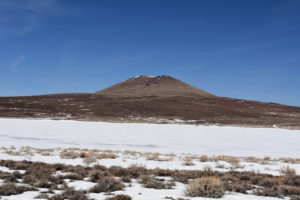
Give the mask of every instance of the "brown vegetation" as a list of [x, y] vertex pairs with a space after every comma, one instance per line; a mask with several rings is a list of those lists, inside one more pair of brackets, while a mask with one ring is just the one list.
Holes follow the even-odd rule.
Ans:
[[50, 200], [63, 200], [67, 199], [72, 200], [88, 200], [90, 199], [86, 196], [85, 192], [81, 191], [77, 191], [72, 188], [68, 188], [61, 194], [57, 194], [47, 199]]
[[107, 192], [111, 192], [119, 190], [121, 190], [125, 187], [123, 183], [115, 178], [111, 176], [107, 177], [104, 177], [98, 180], [97, 183], [99, 183], [88, 191], [94, 193]]
[[147, 175], [143, 175], [139, 178], [139, 182], [144, 185], [145, 188], [163, 189], [172, 189], [175, 184], [174, 182], [166, 181], [163, 179], [159, 179], [153, 176]]
[[130, 196], [121, 194], [119, 195], [118, 195], [111, 197], [106, 198], [105, 200], [131, 200], [132, 198]]
[[195, 197], [203, 197], [216, 198], [220, 198], [224, 195], [225, 191], [221, 179], [217, 177], [201, 177], [203, 178], [198, 178], [188, 184], [186, 188], [185, 193], [186, 196]]
[[[202, 124], [237, 125], [247, 126], [272, 127], [275, 125], [279, 127], [300, 129], [300, 107], [282, 105], [271, 103], [266, 103], [236, 99], [217, 97], [181, 82], [171, 77], [156, 77], [146, 82], [144, 80], [134, 79], [129, 88], [121, 83], [121, 90], [115, 87], [108, 90], [103, 90], [98, 93], [66, 94], [60, 94], [22, 97], [0, 97], [0, 117], [27, 118], [77, 119], [81, 120], [100, 121], [108, 121], [149, 122], [149, 118], [164, 119], [161, 122], [153, 120], [154, 123], [165, 123], [174, 122], [174, 119], [178, 119], [185, 120], [185, 123]], [[129, 89], [131, 92], [124, 92]]]
[[294, 169], [289, 166], [284, 166], [279, 169], [279, 173], [284, 176], [292, 176], [296, 175], [296, 173], [295, 169]]
[[[25, 170], [24, 174], [16, 171], [11, 173], [5, 172], [0, 172], [0, 177], [5, 183], [0, 187], [1, 195], [6, 195], [20, 193], [27, 190], [35, 190], [35, 188], [48, 188], [49, 190], [44, 196], [51, 193], [52, 189], [59, 190], [63, 190], [63, 193], [47, 198], [53, 200], [66, 198], [75, 199], [78, 197], [84, 199], [87, 192], [102, 192], [109, 193], [118, 190], [122, 190], [125, 186], [122, 182], [131, 182], [131, 179], [136, 179], [145, 187], [159, 189], [170, 189], [175, 185], [175, 181], [181, 182], [187, 184], [191, 183], [191, 180], [201, 180], [204, 182], [192, 182], [196, 186], [202, 186], [206, 184], [217, 183], [221, 180], [222, 186], [222, 191], [233, 191], [247, 194], [251, 190], [257, 195], [267, 196], [286, 197], [288, 196], [294, 199], [300, 194], [300, 176], [291, 174], [283, 176], [276, 176], [251, 172], [239, 172], [235, 171], [223, 172], [213, 171], [210, 166], [206, 166], [201, 170], [185, 170], [147, 169], [142, 166], [138, 166], [134, 165], [127, 168], [123, 168], [118, 166], [107, 167], [96, 165], [92, 167], [86, 166], [76, 166], [60, 164], [47, 164], [39, 162], [21, 161], [0, 160], [0, 166], [5, 166], [12, 170]], [[88, 191], [76, 191], [72, 188], [68, 188], [65, 179], [82, 180], [87, 179], [98, 184]], [[20, 188], [15, 184], [19, 181], [28, 185]], [[64, 175], [55, 175], [56, 171], [64, 172]], [[199, 194], [193, 192], [190, 194]]]
[[0, 196], [7, 196], [20, 194], [26, 191], [37, 191], [37, 189], [33, 187], [21, 186], [17, 186], [16, 184], [12, 183], [4, 183], [4, 184], [0, 186]]

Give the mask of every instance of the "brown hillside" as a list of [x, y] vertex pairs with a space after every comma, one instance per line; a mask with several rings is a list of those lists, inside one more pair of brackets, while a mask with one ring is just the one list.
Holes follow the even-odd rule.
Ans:
[[60, 94], [20, 97], [0, 97], [0, 117], [25, 118], [77, 119], [75, 120], [100, 121], [131, 122], [172, 123], [204, 124], [209, 125], [213, 124], [224, 125], [266, 127], [276, 127], [300, 129], [300, 107], [282, 105], [278, 104], [218, 97], [201, 90], [168, 76], [149, 77], [145, 76], [132, 78], [96, 93]]
[[194, 87], [188, 84], [169, 76], [154, 76], [156, 77], [148, 76], [136, 76], [138, 77], [131, 78], [127, 80], [122, 82], [100, 91], [96, 92], [96, 94], [108, 95], [115, 96], [128, 96], [143, 97], [147, 96], [168, 97], [177, 96], [186, 97], [190, 96], [209, 97], [213, 97], [215, 96], [200, 89]]

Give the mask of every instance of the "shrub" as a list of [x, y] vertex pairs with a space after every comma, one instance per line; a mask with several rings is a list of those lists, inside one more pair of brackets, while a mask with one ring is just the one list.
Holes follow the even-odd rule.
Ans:
[[95, 163], [97, 160], [97, 155], [94, 153], [88, 153], [90, 154], [85, 154], [88, 156], [84, 157], [83, 162], [89, 165], [92, 163]]
[[15, 170], [27, 170], [32, 163], [28, 161], [20, 161], [16, 163], [15, 166]]
[[249, 181], [251, 176], [248, 174], [244, 174], [246, 175], [242, 175], [238, 178], [240, 178], [240, 180], [246, 180], [247, 181], [248, 179]]
[[277, 189], [271, 188], [273, 189], [265, 188], [261, 188], [259, 189], [254, 191], [253, 194], [259, 196], [275, 197], [282, 198], [282, 197], [278, 191], [275, 190]]
[[95, 182], [96, 182], [105, 177], [110, 175], [109, 173], [105, 171], [95, 170], [91, 170], [89, 173], [90, 181]]
[[247, 194], [247, 190], [251, 190], [252, 188], [249, 184], [243, 183], [239, 183], [239, 182], [237, 183], [231, 183], [223, 184], [226, 186], [224, 186], [227, 191], [231, 191], [239, 193]]
[[141, 166], [133, 165], [128, 168], [127, 169], [129, 173], [130, 177], [135, 178], [140, 177], [138, 176], [143, 175], [147, 174], [147, 170], [148, 171], [145, 167]]
[[49, 183], [49, 181], [45, 179], [40, 179], [42, 180], [39, 180], [33, 185], [39, 188], [51, 188], [51, 187], [53, 184], [52, 185], [50, 181]]
[[53, 168], [57, 171], [61, 171], [65, 169], [66, 167], [66, 165], [59, 163], [55, 163], [57, 164], [53, 164]]
[[112, 166], [109, 168], [109, 172], [115, 176], [119, 177], [126, 176], [130, 176], [132, 178], [137, 178], [141, 175], [143, 175], [147, 174], [148, 170], [145, 167], [136, 165], [131, 165], [131, 166], [127, 168], [123, 168], [119, 166]]
[[183, 165], [188, 166], [194, 166], [195, 164], [193, 162], [193, 156], [185, 156], [183, 160], [184, 160], [184, 161]]
[[80, 155], [80, 154], [74, 151], [63, 150], [60, 154], [60, 158], [65, 159], [75, 159], [79, 157]]
[[173, 172], [172, 170], [168, 169], [161, 169], [157, 168], [152, 171], [154, 175], [159, 176], [172, 176]]
[[120, 177], [124, 176], [128, 176], [130, 174], [129, 170], [128, 170], [125, 168], [123, 168], [119, 166], [112, 166], [109, 168], [109, 172], [115, 176]]
[[222, 181], [219, 178], [215, 177], [204, 177], [196, 179], [188, 184], [185, 190], [185, 194], [186, 196], [195, 197], [204, 197], [217, 198], [221, 198], [224, 194], [224, 189]]
[[287, 185], [298, 186], [300, 186], [300, 176], [291, 175], [293, 176], [289, 176], [284, 179], [283, 183]]
[[213, 176], [214, 172], [211, 166], [210, 165], [207, 165], [203, 166], [203, 175], [206, 176]]
[[209, 161], [209, 157], [207, 155], [204, 155], [200, 156], [199, 160], [202, 162], [206, 162]]
[[145, 176], [141, 176], [141, 179], [140, 177], [139, 182], [143, 184], [144, 186], [144, 187], [148, 188], [161, 189], [172, 189], [172, 187], [176, 184], [172, 182], [166, 182], [163, 180], [158, 179], [152, 176], [144, 175]]
[[48, 199], [51, 200], [66, 200], [64, 199], [73, 200], [88, 200], [90, 199], [86, 196], [85, 192], [81, 191], [77, 191], [72, 188], [68, 188], [61, 194], [57, 194]]
[[34, 199], [49, 199], [49, 196], [48, 195], [44, 193], [40, 193], [40, 194], [34, 197]]
[[167, 161], [164, 159], [160, 158], [160, 154], [158, 153], [145, 153], [146, 157], [146, 160], [163, 161]]
[[131, 200], [132, 198], [130, 196], [121, 194], [119, 195], [118, 195], [111, 197], [106, 198], [105, 200]]
[[85, 167], [77, 165], [78, 166], [73, 167], [69, 169], [69, 172], [71, 172], [75, 174], [77, 174], [77, 178], [78, 180], [82, 180], [83, 178], [87, 176], [88, 172], [88, 171]]
[[119, 156], [114, 153], [99, 153], [101, 154], [97, 154], [97, 158], [100, 159], [114, 159], [118, 157]]
[[270, 188], [276, 185], [277, 185], [279, 184], [275, 181], [273, 181], [270, 179], [259, 176], [255, 176], [252, 178], [251, 179], [252, 184], [253, 184], [265, 187]]
[[27, 169], [27, 170], [24, 177], [23, 175], [23, 181], [26, 183], [34, 184], [36, 181], [41, 180], [47, 180], [51, 179], [52, 174], [54, 170], [50, 167], [50, 165], [43, 164], [43, 163], [38, 162], [33, 164]]
[[221, 160], [223, 160], [227, 162], [232, 164], [233, 165], [238, 165], [240, 161], [237, 157], [229, 156], [221, 156]]
[[225, 165], [218, 163], [216, 164], [216, 168], [223, 169], [225, 168]]
[[180, 198], [182, 197], [175, 198], [171, 196], [166, 196], [165, 199], [174, 200], [189, 200], [191, 199]]
[[295, 195], [299, 196], [300, 194], [300, 189], [299, 187], [291, 186], [287, 186], [283, 185], [279, 187], [279, 192], [284, 195]]
[[291, 196], [291, 200], [300, 200], [300, 196]]
[[18, 186], [13, 183], [6, 183], [0, 186], [0, 196], [7, 196], [21, 194], [26, 191], [37, 191], [37, 189], [32, 187], [20, 186]]
[[279, 169], [279, 173], [284, 176], [292, 176], [296, 175], [296, 173], [295, 169], [294, 169], [289, 166], [284, 166]]
[[16, 171], [15, 171], [11, 174], [10, 175], [10, 176], [5, 179], [5, 182], [18, 182], [17, 178], [18, 179], [21, 179], [22, 178], [22, 174], [20, 172]]
[[131, 183], [131, 179], [130, 176], [122, 176], [121, 179], [121, 181], [127, 183]]
[[188, 183], [190, 179], [195, 179], [204, 176], [213, 176], [214, 172], [212, 171], [208, 171], [190, 170], [180, 170], [178, 171], [173, 171], [170, 175], [173, 179], [173, 180], [187, 184]]
[[107, 192], [111, 192], [119, 190], [121, 190], [125, 187], [124, 184], [113, 177], [105, 177], [99, 180], [98, 179], [98, 184], [89, 190], [90, 192], [95, 193]]

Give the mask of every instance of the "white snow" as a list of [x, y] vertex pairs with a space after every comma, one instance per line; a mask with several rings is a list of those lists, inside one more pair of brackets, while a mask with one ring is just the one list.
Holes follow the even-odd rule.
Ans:
[[41, 120], [9, 119], [0, 119], [0, 146], [8, 147], [12, 145], [17, 146], [32, 146], [44, 148], [51, 147], [71, 147], [108, 149], [119, 150], [134, 150], [144, 152], [179, 153], [189, 153], [201, 155], [222, 155], [245, 156], [253, 156], [260, 157], [269, 156], [273, 158], [285, 157], [300, 158], [300, 130], [289, 130], [273, 128], [253, 128], [231, 127], [205, 126], [166, 124], [116, 123], [92, 122]]
[[[9, 119], [0, 119], [0, 160], [3, 159], [40, 161], [53, 164], [58, 162], [75, 165], [79, 164], [84, 165], [83, 159], [79, 158], [73, 159], [64, 159], [59, 156], [60, 152], [69, 147], [96, 149], [106, 149], [115, 150], [116, 158], [100, 159], [95, 163], [107, 166], [118, 165], [124, 167], [134, 164], [143, 165], [150, 169], [158, 168], [167, 169], [201, 169], [209, 164], [214, 170], [225, 171], [230, 170], [231, 164], [225, 161], [213, 162], [201, 162], [197, 160], [191, 161], [196, 165], [190, 166], [183, 165], [184, 156], [189, 154], [200, 155], [230, 155], [242, 157], [251, 156], [260, 157], [269, 156], [273, 158], [289, 157], [300, 158], [300, 131], [274, 128], [253, 128], [231, 127], [205, 126], [170, 124], [107, 123], [101, 122], [62, 121], [44, 120]], [[112, 194], [127, 194], [136, 199], [150, 200], [155, 199], [166, 199], [167, 196], [175, 198], [182, 197], [185, 185], [177, 182], [175, 188], [166, 190], [161, 190], [145, 188], [134, 179], [132, 185], [125, 187], [123, 191], [117, 191]], [[242, 161], [239, 164], [245, 167], [236, 169], [240, 171], [258, 170], [262, 172], [277, 175], [279, 167], [288, 165], [296, 169], [296, 173], [300, 173], [300, 164], [283, 163], [279, 161], [271, 161], [266, 164]], [[148, 160], [140, 154], [136, 156], [125, 154], [124, 150], [133, 150], [139, 152], [175, 153], [174, 159], [167, 161]], [[275, 200], [278, 198], [264, 197], [227, 192], [222, 199], [227, 200]], [[88, 190], [96, 184], [85, 180], [74, 181], [65, 179], [69, 187], [73, 187], [78, 190]], [[18, 151], [25, 146], [30, 146], [38, 148], [56, 148], [47, 155], [38, 154], [34, 149], [26, 148], [30, 153], [22, 152], [18, 154], [8, 154], [7, 150]], [[0, 198], [1, 200], [32, 199], [40, 192], [26, 192], [19, 195], [14, 195]], [[109, 195], [90, 193], [89, 196], [96, 199], [105, 199]], [[9, 172], [14, 171], [0, 165], [0, 171]], [[210, 200], [210, 198], [202, 198], [190, 198], [196, 200]], [[61, 172], [56, 172], [55, 175], [66, 175]], [[225, 168], [217, 168], [218, 164]], [[0, 185], [4, 181], [0, 180]]]
[[[144, 77], [140, 75], [134, 77], [135, 79], [140, 77]], [[153, 78], [157, 76], [143, 76], [146, 77]]]
[[0, 166], [0, 171], [5, 172], [9, 172], [10, 173], [14, 172], [14, 170], [10, 170], [10, 169], [6, 167]]
[[32, 200], [36, 198], [33, 198], [39, 195], [39, 192], [37, 191], [27, 191], [29, 192], [25, 192], [21, 194], [17, 195], [6, 196], [0, 197], [1, 200]]
[[75, 190], [88, 190], [98, 184], [96, 183], [86, 181], [78, 180], [77, 181], [69, 182], [67, 185], [70, 187], [74, 187]]

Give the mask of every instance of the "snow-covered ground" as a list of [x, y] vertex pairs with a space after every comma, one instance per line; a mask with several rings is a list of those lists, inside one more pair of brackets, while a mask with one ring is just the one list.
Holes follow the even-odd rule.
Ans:
[[[207, 157], [205, 160], [201, 155], [183, 154], [168, 154], [152, 153], [148, 152], [144, 153], [134, 151], [118, 151], [87, 149], [79, 149], [75, 148], [67, 149], [58, 148], [52, 149], [43, 149], [26, 146], [20, 148], [14, 147], [6, 148], [0, 147], [0, 159], [20, 161], [25, 160], [33, 161], [37, 162], [38, 161], [50, 164], [61, 163], [72, 165], [81, 165], [85, 166], [102, 165], [108, 167], [114, 166], [129, 167], [134, 165], [139, 166], [144, 166], [149, 169], [153, 169], [157, 168], [175, 170], [200, 170], [209, 167], [214, 171], [227, 172], [231, 170], [240, 171], [252, 171], [265, 174], [280, 175], [280, 169], [287, 166], [295, 169], [296, 173], [300, 175], [300, 160], [280, 159], [265, 158], [261, 159], [249, 157], [237, 157], [219, 156]], [[7, 171], [8, 169], [0, 167], [0, 171]], [[83, 152], [86, 156], [85, 158], [79, 157]], [[108, 155], [106, 157], [100, 156], [104, 154]]]
[[[192, 170], [210, 166], [213, 170], [226, 171], [232, 170], [245, 171], [258, 171], [275, 175], [279, 175], [279, 168], [283, 166], [289, 166], [295, 169], [296, 173], [300, 174], [300, 163], [284, 163], [280, 158], [300, 158], [300, 131], [272, 128], [253, 128], [231, 127], [203, 126], [168, 124], [109, 123], [98, 122], [63, 121], [43, 120], [10, 119], [0, 119], [0, 160], [23, 160], [40, 161], [48, 163], [62, 163], [76, 165], [87, 165], [83, 157], [67, 158], [61, 155], [66, 152], [77, 153], [84, 152], [88, 154], [95, 149], [97, 154], [106, 153], [116, 156], [115, 158], [101, 158], [92, 163], [108, 166], [116, 165], [127, 167], [134, 164], [143, 166], [147, 168], [178, 169]], [[130, 186], [121, 191], [114, 192], [114, 194], [127, 194], [136, 199], [165, 199], [168, 195], [176, 198], [183, 197], [184, 184], [177, 182], [173, 189], [160, 190], [145, 188], [135, 180]], [[262, 200], [274, 200], [278, 198], [264, 197], [227, 192], [223, 199]], [[67, 185], [79, 189], [87, 189], [95, 185], [91, 181], [70, 181]], [[211, 158], [222, 155], [238, 157], [238, 161], [211, 160], [201, 161], [200, 155], [207, 155]], [[0, 199], [32, 199], [40, 193], [35, 191], [7, 197], [0, 197]], [[92, 193], [88, 196], [97, 199], [105, 199], [108, 195]], [[249, 156], [262, 158], [259, 162], [246, 160]], [[0, 166], [0, 171], [11, 172], [8, 168]], [[186, 165], [187, 158], [190, 158], [191, 165]], [[202, 200], [208, 198], [188, 198], [195, 200]], [[263, 158], [268, 156], [272, 158]]]
[[273, 158], [285, 157], [300, 158], [300, 131], [271, 128], [252, 128], [230, 127], [207, 126], [155, 124], [117, 123], [93, 122], [67, 121], [37, 120], [13, 119], [0, 119], [0, 146], [32, 146], [45, 148], [48, 147], [69, 147], [92, 148], [119, 150], [132, 150], [146, 152], [177, 153], [188, 153], [204, 155], [221, 155], [244, 156], [253, 156], [260, 157], [269, 156]]

